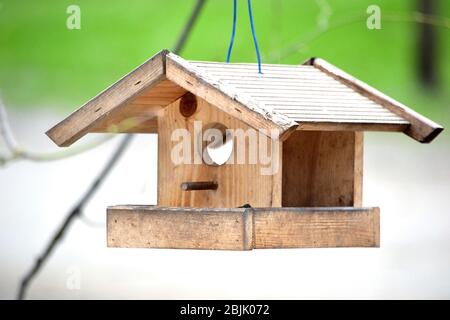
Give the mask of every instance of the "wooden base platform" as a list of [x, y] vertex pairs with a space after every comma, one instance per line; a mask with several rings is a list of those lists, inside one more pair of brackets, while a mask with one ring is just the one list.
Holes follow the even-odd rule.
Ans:
[[379, 247], [380, 230], [379, 213], [379, 208], [328, 207], [324, 208], [238, 208], [222, 209], [200, 208], [172, 208], [152, 206], [115, 206], [107, 208], [107, 239], [108, 247], [141, 248], [211, 249], [228, 250], [245, 250], [275, 248], [320, 248], [343, 247]]

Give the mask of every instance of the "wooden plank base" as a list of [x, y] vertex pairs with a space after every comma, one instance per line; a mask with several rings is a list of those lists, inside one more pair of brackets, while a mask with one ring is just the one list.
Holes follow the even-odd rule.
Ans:
[[273, 248], [321, 248], [344, 247], [379, 247], [380, 235], [379, 208], [328, 207], [294, 208], [232, 208], [228, 209], [194, 208], [173, 208], [150, 206], [114, 206], [107, 209], [107, 247], [144, 248], [210, 249], [217, 250], [245, 250]]

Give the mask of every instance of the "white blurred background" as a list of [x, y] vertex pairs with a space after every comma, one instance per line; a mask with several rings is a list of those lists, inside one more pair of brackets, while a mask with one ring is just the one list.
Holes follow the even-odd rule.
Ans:
[[[91, 224], [76, 220], [63, 240], [30, 287], [27, 298], [32, 299], [237, 299], [305, 299], [320, 298], [339, 299], [450, 298], [450, 212], [448, 200], [450, 196], [450, 137], [445, 131], [431, 145], [421, 145], [403, 134], [389, 133], [367, 133], [365, 139], [364, 205], [381, 207], [381, 248], [368, 248], [256, 250], [245, 252], [146, 249], [114, 249], [106, 247], [106, 206], [118, 204], [156, 204], [157, 135], [139, 135], [84, 211]], [[98, 148], [66, 160], [45, 163], [17, 162], [0, 168], [0, 299], [15, 299], [22, 275], [28, 271], [67, 213], [78, 200], [107, 160], [119, 141], [115, 139]], [[43, 133], [66, 115], [42, 110], [10, 113], [12, 125], [20, 142], [34, 150], [58, 151]], [[73, 275], [79, 275], [79, 289], [73, 286]], [[92, 136], [81, 140], [78, 144], [86, 143]]]

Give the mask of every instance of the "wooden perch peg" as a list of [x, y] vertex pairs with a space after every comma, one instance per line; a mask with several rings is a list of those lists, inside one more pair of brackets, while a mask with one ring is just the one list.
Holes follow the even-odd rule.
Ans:
[[181, 189], [184, 191], [203, 190], [217, 190], [218, 186], [217, 182], [213, 181], [201, 181], [197, 182], [183, 182], [181, 185]]

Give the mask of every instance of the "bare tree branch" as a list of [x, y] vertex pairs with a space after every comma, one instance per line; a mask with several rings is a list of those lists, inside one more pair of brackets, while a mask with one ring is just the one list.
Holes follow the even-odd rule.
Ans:
[[30, 282], [41, 268], [53, 251], [55, 247], [68, 229], [75, 217], [80, 216], [85, 206], [95, 193], [107, 175], [108, 175], [123, 153], [131, 140], [132, 135], [127, 135], [122, 140], [117, 150], [113, 154], [93, 183], [88, 190], [87, 190], [79, 201], [66, 217], [58, 230], [50, 241], [41, 255], [36, 261], [32, 268], [21, 281], [20, 290], [19, 289], [18, 299], [22, 300], [24, 298]]
[[200, 13], [204, 6], [206, 2], [206, 0], [197, 0], [195, 4], [191, 14], [186, 24], [183, 29], [181, 34], [178, 39], [173, 49], [174, 53], [178, 54], [184, 49], [186, 42], [187, 39], [193, 28], [195, 24], [198, 19]]
[[7, 113], [2, 100], [0, 96], [0, 136], [3, 137], [5, 143], [8, 149], [12, 151], [19, 150], [19, 147], [17, 142], [15, 139], [9, 124]]
[[[30, 283], [40, 270], [50, 256], [54, 249], [70, 226], [74, 218], [80, 216], [85, 206], [95, 193], [101, 184], [108, 175], [123, 153], [132, 140], [133, 135], [127, 134], [122, 140], [120, 144], [93, 183], [90, 187], [84, 194], [80, 200], [68, 214], [59, 228], [31, 269], [24, 277], [21, 282], [18, 294], [18, 299], [24, 299]], [[184, 47], [194, 25], [200, 14], [201, 10], [206, 2], [206, 0], [197, 0], [187, 23], [183, 29], [175, 47], [174, 53], [180, 53]]]
[[99, 139], [76, 148], [72, 148], [68, 150], [51, 153], [38, 153], [27, 150], [20, 145], [17, 141], [10, 126], [10, 124], [4, 104], [0, 96], [0, 138], [3, 138], [6, 147], [10, 155], [0, 155], [0, 166], [18, 160], [28, 160], [38, 162], [61, 160], [79, 154], [97, 147], [107, 141], [111, 140], [114, 135], [107, 135]]
[[[360, 22], [366, 21], [368, 15], [364, 14], [358, 14], [360, 15], [350, 16], [330, 24], [327, 28], [323, 29], [315, 30], [310, 33], [302, 40], [298, 40], [279, 50], [270, 53], [263, 57], [266, 61], [280, 60], [286, 58], [296, 53], [307, 51], [309, 44], [331, 31]], [[383, 22], [401, 22], [412, 23], [427, 24], [439, 27], [450, 29], [450, 19], [445, 17], [428, 15], [418, 12], [412, 14], [394, 13], [383, 13]]]
[[[422, 83], [424, 85], [430, 88], [435, 87], [438, 79], [437, 74], [438, 69], [437, 48], [439, 39], [435, 27], [431, 24], [421, 24], [417, 33], [418, 38], [417, 41], [417, 68], [419, 79]], [[417, 2], [418, 10], [424, 14], [433, 15], [437, 10], [437, 2], [434, 0], [418, 0]]]

